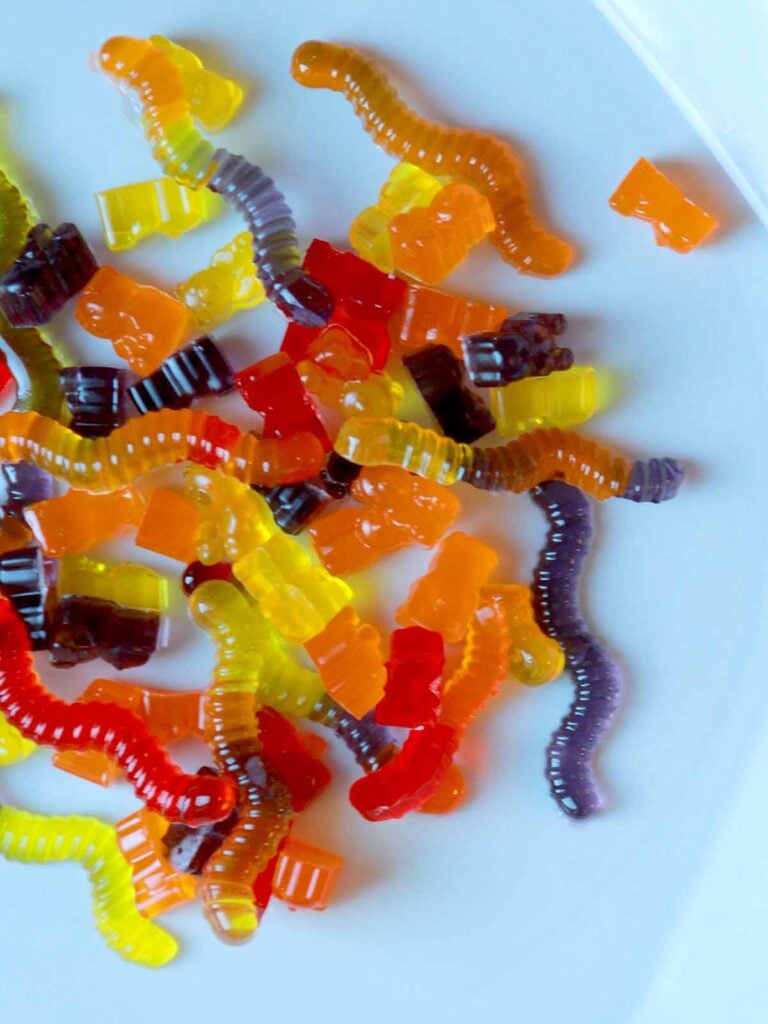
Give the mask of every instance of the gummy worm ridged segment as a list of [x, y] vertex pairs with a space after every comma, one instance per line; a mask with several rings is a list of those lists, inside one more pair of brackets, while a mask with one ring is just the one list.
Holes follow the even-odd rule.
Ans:
[[17, 186], [0, 169], [0, 273], [5, 272], [19, 254], [33, 225], [29, 204]]
[[491, 133], [447, 127], [427, 120], [409, 110], [385, 77], [368, 58], [353, 48], [310, 40], [299, 46], [293, 55], [292, 74], [299, 83], [311, 88], [326, 88], [342, 93], [353, 106], [369, 135], [393, 158], [411, 163], [434, 175], [464, 178], [488, 197], [494, 213], [496, 228], [491, 238], [502, 257], [520, 271], [547, 276], [560, 273], [568, 267], [572, 257], [572, 249], [564, 240], [546, 231], [536, 223], [530, 210], [528, 191], [511, 148]]
[[400, 467], [434, 482], [447, 485], [466, 478], [473, 465], [474, 449], [412, 422], [404, 422], [396, 419], [361, 416], [351, 418], [342, 424], [334, 443], [335, 450], [340, 455], [363, 466], [387, 465]]
[[186, 460], [216, 468], [244, 482], [274, 484], [299, 480], [318, 473], [324, 461], [320, 442], [310, 434], [297, 434], [285, 439], [258, 439], [207, 413], [191, 410], [171, 410], [165, 409], [130, 420], [107, 437], [94, 439], [84, 438], [51, 419], [32, 412], [10, 412], [0, 415], [0, 458], [11, 461], [25, 459], [76, 488], [98, 493], [120, 489], [152, 470], [174, 462]]
[[28, 387], [23, 387], [21, 381], [17, 381], [17, 394], [14, 411], [31, 411], [60, 420], [65, 403], [60, 384], [59, 374], [62, 368], [62, 364], [53, 346], [36, 327], [18, 328], [10, 325], [4, 316], [0, 313], [0, 336], [22, 364], [29, 380]]
[[[294, 218], [285, 198], [272, 179], [243, 156], [234, 155], [220, 148], [214, 155], [208, 186], [211, 190], [222, 195], [244, 218], [252, 238], [256, 271], [269, 298], [300, 323], [310, 326], [321, 326], [326, 323], [331, 311], [331, 301], [323, 285], [316, 281], [302, 268]], [[287, 288], [296, 289], [297, 281], [308, 294], [314, 292], [325, 297], [327, 309], [325, 313], [313, 312], [316, 302], [291, 304], [291, 296], [285, 292]]]
[[258, 874], [264, 869], [288, 831], [292, 809], [290, 795], [281, 782], [269, 773], [262, 759], [257, 713], [261, 700], [261, 670], [270, 652], [262, 650], [264, 637], [258, 633], [261, 620], [250, 617], [251, 606], [238, 587], [224, 581], [206, 581], [190, 596], [190, 613], [194, 621], [205, 630], [217, 649], [213, 678], [203, 704], [204, 730], [219, 769], [237, 785], [239, 814], [238, 823], [204, 868], [201, 891], [205, 915], [214, 933], [224, 942], [237, 943], [247, 941], [257, 929], [258, 921], [253, 899], [253, 884]]
[[635, 502], [645, 502], [658, 503], [668, 500], [676, 495], [682, 483], [684, 476], [684, 469], [676, 459], [666, 458], [655, 458], [645, 461], [637, 461], [632, 464], [629, 481], [621, 497]]
[[129, 961], [146, 966], [161, 966], [175, 957], [178, 947], [176, 940], [164, 929], [143, 917], [136, 908], [130, 867], [120, 852], [116, 839], [114, 827], [93, 818], [74, 816], [42, 816], [5, 806], [0, 809], [0, 854], [8, 860], [29, 863], [60, 862], [70, 860], [82, 863], [90, 878], [95, 923], [108, 945]]
[[535, 617], [541, 629], [561, 644], [565, 654], [567, 666], [576, 683], [576, 695], [566, 715], [552, 737], [546, 753], [546, 774], [555, 800], [564, 812], [575, 818], [586, 818], [598, 809], [601, 802], [592, 772], [592, 758], [615, 713], [620, 698], [621, 682], [618, 668], [602, 646], [591, 633], [582, 613], [579, 590], [582, 574], [592, 535], [591, 507], [588, 498], [577, 489], [562, 481], [547, 481], [532, 491], [533, 500], [546, 514], [549, 526], [547, 539], [536, 566], [531, 590]]
[[506, 490], [518, 493], [527, 490], [552, 477], [560, 477], [599, 500], [622, 495], [629, 479], [631, 468], [630, 462], [580, 435], [553, 428], [536, 430], [497, 448], [474, 448], [473, 467], [462, 477], [465, 481], [481, 489], [494, 491]]
[[349, 713], [330, 696], [326, 694], [318, 700], [309, 713], [311, 719], [329, 729], [341, 740], [353, 755], [357, 764], [367, 772], [376, 771], [396, 755], [397, 747], [391, 731], [375, 721], [371, 711], [360, 720]]
[[5, 767], [19, 762], [27, 758], [36, 748], [36, 744], [23, 736], [16, 727], [9, 722], [0, 713], [0, 766]]
[[137, 794], [149, 808], [171, 820], [197, 825], [224, 819], [230, 812], [234, 803], [231, 787], [221, 780], [186, 774], [169, 759], [140, 718], [127, 709], [97, 701], [69, 704], [47, 691], [36, 673], [26, 630], [10, 602], [3, 596], [0, 600], [0, 628], [3, 638], [3, 649], [0, 655], [0, 711], [29, 740], [61, 750], [97, 750], [111, 757], [120, 767]]

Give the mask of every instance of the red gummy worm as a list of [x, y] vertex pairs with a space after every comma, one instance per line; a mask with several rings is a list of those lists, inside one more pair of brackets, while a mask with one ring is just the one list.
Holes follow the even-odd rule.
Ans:
[[455, 729], [438, 723], [413, 729], [401, 749], [393, 759], [377, 770], [356, 780], [349, 790], [349, 800], [362, 816], [371, 821], [376, 821], [402, 817], [406, 812], [418, 810], [438, 789], [443, 777], [449, 768], [458, 745], [459, 735]]
[[149, 809], [174, 822], [182, 822], [194, 827], [219, 821], [228, 816], [234, 806], [235, 792], [230, 782], [221, 779], [187, 774], [173, 763], [139, 717], [118, 705], [99, 702], [68, 703], [47, 691], [36, 673], [26, 630], [8, 599], [0, 596], [0, 711], [23, 735], [39, 744], [52, 746], [60, 750], [97, 750], [113, 758], [133, 786], [136, 793]]

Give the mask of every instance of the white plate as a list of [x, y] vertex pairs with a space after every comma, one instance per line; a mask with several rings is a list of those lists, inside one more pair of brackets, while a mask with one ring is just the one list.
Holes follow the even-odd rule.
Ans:
[[[238, 0], [138, 0], [129, 8], [82, 0], [76, 5], [15, 5], [2, 16], [0, 79], [10, 168], [29, 186], [46, 220], [74, 219], [90, 239], [99, 239], [93, 191], [156, 174], [139, 130], [123, 118], [117, 93], [86, 67], [86, 56], [111, 34], [160, 32], [199, 45], [204, 56], [246, 81], [251, 98], [243, 115], [220, 139], [268, 168], [289, 195], [305, 242], [315, 234], [341, 243], [351, 216], [373, 199], [392, 162], [371, 144], [341, 96], [303, 90], [288, 76], [292, 48], [310, 36], [356, 43], [384, 57], [421, 112], [461, 124], [493, 128], [519, 144], [546, 220], [580, 245], [581, 258], [571, 274], [548, 281], [519, 277], [486, 246], [448, 284], [523, 309], [563, 310], [572, 319], [568, 340], [580, 357], [617, 369], [626, 385], [619, 405], [589, 425], [589, 432], [633, 455], [678, 455], [690, 468], [689, 481], [677, 501], [657, 508], [615, 501], [598, 509], [599, 537], [588, 580], [588, 602], [595, 629], [622, 661], [627, 677], [625, 704], [600, 761], [610, 803], [601, 817], [578, 826], [558, 815], [542, 775], [543, 749], [572, 695], [568, 678], [538, 692], [511, 686], [467, 737], [464, 761], [474, 791], [464, 810], [446, 820], [419, 816], [377, 826], [364, 823], [344, 802], [352, 768], [334, 747], [335, 787], [299, 822], [297, 833], [348, 857], [337, 904], [323, 915], [272, 908], [253, 944], [235, 950], [216, 944], [195, 906], [166, 918], [185, 947], [176, 964], [156, 974], [120, 962], [90, 926], [86, 883], [77, 868], [0, 864], [4, 923], [0, 936], [0, 1019], [54, 1023], [279, 1019], [375, 1024], [462, 1019], [615, 1024], [664, 1020], [667, 953], [766, 722], [768, 691], [764, 683], [765, 480], [764, 425], [765, 232], [690, 126], [601, 15], [590, 6], [538, 0], [476, 4], [296, 0], [281, 7], [248, 5]], [[616, 216], [606, 199], [641, 153], [668, 169], [724, 226], [713, 243], [686, 257], [655, 247], [649, 226]], [[0, 799], [44, 812], [78, 811], [118, 818], [136, 804], [126, 786], [103, 792], [54, 771], [41, 753], [0, 778]], [[465, 495], [470, 525], [505, 545], [499, 577], [526, 581], [544, 530], [528, 498]], [[122, 269], [169, 285], [205, 263], [213, 248], [240, 228], [232, 216], [177, 242], [156, 241], [114, 260]], [[152, 683], [203, 684], [211, 660], [205, 641], [183, 625], [179, 599], [174, 647], [133, 677]], [[217, 333], [238, 366], [277, 347], [282, 329], [279, 314], [261, 307]], [[428, 559], [409, 552], [386, 565], [381, 592], [370, 599], [383, 619]], [[55, 327], [81, 357], [113, 363], [109, 344], [86, 338], [65, 315]], [[69, 674], [45, 671], [46, 682], [71, 697], [102, 665]], [[681, 959], [680, 976], [692, 995], [697, 978]], [[708, 963], [704, 981], [728, 991]], [[745, 835], [757, 845], [761, 827], [750, 821]], [[709, 935], [720, 923], [698, 912]]]

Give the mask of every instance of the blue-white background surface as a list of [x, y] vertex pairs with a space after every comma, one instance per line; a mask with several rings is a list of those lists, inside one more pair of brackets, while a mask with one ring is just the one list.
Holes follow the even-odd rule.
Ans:
[[[138, 1024], [145, 1021], [306, 1020], [318, 1024], [406, 1024], [436, 1020], [520, 1021], [524, 1024], [653, 1024], [764, 1020], [766, 939], [764, 783], [768, 752], [768, 689], [765, 683], [765, 353], [767, 235], [697, 135], [603, 17], [591, 5], [544, 0], [362, 3], [350, 0], [259, 5], [233, 0], [137, 0], [131, 5], [43, 2], [4, 9], [0, 37], [1, 140], [10, 170], [27, 186], [44, 220], [75, 220], [95, 244], [100, 236], [93, 191], [156, 174], [139, 130], [123, 117], [119, 95], [88, 68], [87, 57], [108, 35], [160, 32], [192, 45], [213, 65], [244, 81], [250, 96], [243, 115], [219, 139], [271, 170], [294, 206], [304, 243], [316, 234], [341, 243], [353, 214], [373, 200], [392, 163], [368, 141], [343, 98], [302, 89], [289, 78], [290, 53], [306, 37], [326, 38], [363, 45], [384, 59], [413, 103], [426, 115], [496, 130], [520, 146], [542, 215], [580, 247], [574, 271], [552, 282], [519, 277], [484, 246], [448, 285], [522, 309], [563, 310], [572, 321], [568, 339], [580, 358], [615, 368], [623, 382], [622, 400], [587, 429], [632, 455], [680, 455], [690, 467], [689, 483], [675, 502], [658, 508], [613, 502], [598, 509], [599, 536], [586, 590], [592, 619], [626, 670], [626, 701], [600, 762], [609, 802], [604, 815], [578, 827], [557, 814], [542, 777], [543, 749], [572, 692], [567, 678], [539, 692], [510, 686], [467, 737], [464, 759], [473, 797], [457, 815], [372, 825], [359, 820], [343, 798], [352, 774], [346, 754], [333, 747], [334, 786], [298, 824], [297, 835], [345, 853], [347, 861], [336, 904], [325, 914], [291, 913], [276, 903], [252, 944], [235, 950], [216, 944], [195, 905], [164, 918], [185, 947], [177, 962], [155, 974], [119, 961], [90, 926], [86, 880], [75, 866], [35, 867], [0, 863], [0, 1020], [48, 1024]], [[614, 215], [606, 198], [641, 153], [659, 164], [723, 222], [717, 240], [685, 258], [654, 246], [649, 226]], [[42, 752], [0, 776], [0, 800], [44, 812], [94, 813], [117, 819], [136, 805], [125, 785], [106, 792], [55, 771]], [[465, 496], [466, 524], [504, 547], [498, 578], [526, 581], [544, 530], [527, 497]], [[114, 260], [120, 268], [168, 286], [207, 263], [211, 250], [240, 229], [230, 216], [176, 242], [158, 239]], [[185, 623], [182, 600], [175, 595], [171, 648], [130, 677], [161, 685], [203, 686], [212, 660], [207, 643]], [[277, 347], [281, 333], [280, 315], [265, 307], [241, 316], [217, 334], [238, 367]], [[383, 624], [429, 556], [410, 552], [390, 560], [359, 604]], [[86, 338], [66, 314], [55, 330], [79, 358], [115, 363], [108, 343]], [[68, 673], [43, 670], [47, 683], [71, 698], [105, 665]], [[140, 552], [141, 560], [175, 574], [177, 565]], [[191, 748], [178, 755], [194, 768], [202, 752]]]

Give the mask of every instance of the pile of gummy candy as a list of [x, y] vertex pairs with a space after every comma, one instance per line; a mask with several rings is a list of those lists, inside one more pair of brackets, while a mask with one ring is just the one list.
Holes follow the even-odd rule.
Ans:
[[[19, 762], [38, 745], [52, 746], [57, 767], [106, 786], [125, 775], [143, 806], [114, 826], [90, 817], [38, 815], [0, 806], [0, 854], [24, 862], [79, 860], [91, 878], [96, 925], [108, 944], [128, 960], [155, 967], [175, 957], [178, 942], [153, 918], [196, 897], [215, 935], [230, 943], [250, 939], [273, 894], [293, 907], [326, 908], [343, 858], [290, 835], [296, 815], [331, 782], [321, 735], [295, 727], [303, 717], [335, 734], [363, 770], [348, 792], [353, 807], [372, 823], [414, 812], [447, 813], [460, 804], [465, 783], [455, 760], [466, 729], [508, 677], [535, 687], [569, 670], [576, 693], [546, 751], [545, 772], [553, 798], [566, 815], [584, 819], [600, 806], [591, 762], [620, 702], [620, 673], [582, 615], [578, 587], [592, 532], [591, 499], [662, 503], [676, 494], [684, 472], [675, 459], [628, 460], [569, 430], [597, 411], [597, 373], [561, 344], [567, 321], [560, 313], [518, 313], [435, 288], [485, 237], [518, 272], [550, 276], [567, 269], [572, 247], [537, 223], [514, 152], [495, 135], [432, 123], [411, 112], [370, 59], [347, 47], [310, 41], [295, 51], [291, 73], [300, 85], [343, 92], [370, 135], [397, 163], [375, 202], [352, 221], [347, 252], [316, 238], [301, 259], [292, 212], [272, 180], [248, 159], [215, 147], [203, 134], [222, 130], [242, 103], [241, 88], [168, 39], [110, 38], [98, 54], [98, 69], [139, 108], [142, 130], [164, 177], [96, 194], [108, 249], [127, 250], [153, 234], [182, 235], [231, 204], [246, 227], [171, 295], [97, 262], [75, 224], [37, 225], [21, 189], [0, 171], [0, 335], [16, 360], [0, 362], [0, 384], [16, 401], [0, 418], [3, 491], [0, 525], [0, 764]], [[34, 650], [62, 668], [100, 657], [117, 671], [144, 665], [160, 643], [168, 596], [166, 578], [141, 564], [108, 564], [83, 554], [93, 545], [132, 528], [137, 547], [177, 560], [190, 615], [213, 643], [217, 662], [207, 690], [168, 690], [97, 677], [75, 703], [54, 696], [36, 674]], [[492, 492], [529, 492], [550, 526], [530, 587], [492, 580], [499, 555], [484, 540], [450, 529], [462, 508], [457, 484]], [[618, 212], [652, 221], [658, 243], [687, 253], [717, 225], [647, 160], [640, 159], [609, 201]], [[355, 611], [347, 578], [408, 545], [438, 546], [433, 560], [396, 613], [390, 640]], [[208, 330], [267, 299], [288, 318], [281, 351], [236, 371]], [[109, 340], [129, 369], [62, 364], [57, 349], [40, 330], [73, 298], [75, 318], [90, 334]], [[195, 404], [236, 389], [255, 417], [248, 433]], [[188, 775], [165, 752], [170, 741], [192, 736], [207, 742], [213, 766]], [[432, 429], [397, 417], [405, 390], [392, 369], [401, 363], [433, 419]], [[182, 466], [178, 486], [135, 486], [151, 470]], [[495, 448], [476, 444], [495, 429], [507, 442]], [[461, 651], [454, 671], [445, 669], [445, 645]]]

